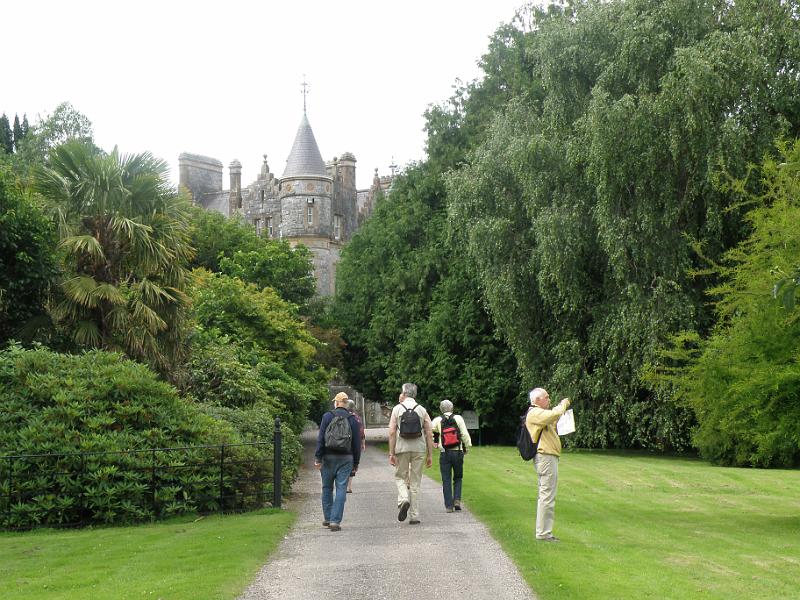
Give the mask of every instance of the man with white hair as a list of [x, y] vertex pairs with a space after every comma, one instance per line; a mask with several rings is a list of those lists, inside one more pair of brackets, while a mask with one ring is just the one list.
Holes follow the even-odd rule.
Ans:
[[389, 423], [389, 460], [391, 465], [395, 467], [395, 481], [398, 493], [397, 502], [399, 511], [397, 520], [404, 521], [409, 516], [409, 525], [420, 524], [419, 505], [420, 488], [423, 468], [423, 462], [428, 469], [432, 464], [432, 455], [433, 443], [430, 418], [426, 410], [416, 402], [417, 386], [411, 383], [404, 383], [399, 399], [400, 403], [393, 408]]
[[432, 431], [434, 443], [434, 447], [440, 447], [440, 453], [439, 462], [445, 508], [448, 513], [461, 510], [461, 495], [462, 489], [464, 456], [472, 445], [471, 439], [463, 417], [453, 413], [453, 403], [446, 399], [439, 404], [442, 415], [435, 418], [432, 423]]
[[538, 440], [538, 450], [534, 460], [538, 476], [538, 498], [536, 520], [536, 540], [558, 542], [558, 538], [553, 535], [554, 512], [558, 475], [558, 464], [561, 451], [561, 443], [556, 428], [557, 421], [566, 411], [571, 404], [568, 398], [563, 398], [557, 407], [550, 411], [550, 396], [544, 388], [536, 388], [529, 391], [530, 407], [526, 416], [526, 427], [533, 441]]

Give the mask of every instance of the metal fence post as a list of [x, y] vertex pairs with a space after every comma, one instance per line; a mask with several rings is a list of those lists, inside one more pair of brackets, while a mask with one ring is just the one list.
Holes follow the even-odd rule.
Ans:
[[13, 478], [13, 471], [14, 461], [13, 457], [8, 457], [8, 467], [9, 471], [8, 476], [8, 499], [6, 523], [6, 527], [9, 528], [11, 527], [12, 496]]
[[224, 444], [220, 446], [220, 467], [219, 490], [219, 511], [223, 513], [224, 493], [224, 466], [225, 448]]
[[151, 501], [153, 513], [153, 517], [159, 517], [156, 508], [156, 451], [154, 448], [151, 453]]
[[281, 488], [282, 476], [281, 467], [282, 463], [281, 432], [281, 426], [280, 417], [275, 417], [273, 457], [273, 506], [276, 508], [281, 508], [281, 500], [282, 492]]

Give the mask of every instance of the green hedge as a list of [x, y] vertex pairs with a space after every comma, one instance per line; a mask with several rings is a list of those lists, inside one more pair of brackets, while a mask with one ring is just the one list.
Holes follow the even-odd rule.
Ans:
[[[229, 422], [212, 418], [196, 405], [180, 397], [173, 387], [157, 378], [146, 366], [126, 360], [118, 354], [96, 351], [78, 355], [59, 354], [45, 349], [28, 350], [12, 347], [0, 352], [0, 455], [44, 455], [37, 458], [0, 460], [0, 523], [12, 528], [52, 525], [135, 522], [187, 512], [240, 509], [264, 503], [271, 498], [272, 446], [236, 446], [245, 440]], [[159, 451], [155, 449], [182, 447], [180, 452]], [[295, 475], [290, 468], [288, 481]], [[220, 445], [226, 447], [221, 457]]]

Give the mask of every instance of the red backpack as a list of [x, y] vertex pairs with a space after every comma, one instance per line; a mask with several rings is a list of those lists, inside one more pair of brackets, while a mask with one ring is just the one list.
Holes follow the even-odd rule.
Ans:
[[461, 444], [460, 433], [454, 414], [449, 415], [451, 416], [442, 416], [441, 425], [440, 423], [442, 446], [446, 449], [458, 448]]

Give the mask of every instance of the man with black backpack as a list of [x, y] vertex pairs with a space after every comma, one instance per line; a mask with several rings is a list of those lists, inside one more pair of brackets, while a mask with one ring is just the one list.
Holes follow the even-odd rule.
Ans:
[[417, 385], [404, 382], [400, 396], [400, 402], [392, 411], [389, 423], [389, 460], [391, 465], [395, 467], [395, 481], [398, 492], [397, 504], [399, 509], [398, 520], [403, 521], [409, 516], [409, 525], [419, 524], [419, 498], [423, 464], [429, 468], [432, 464], [432, 455], [433, 443], [430, 417], [425, 408], [416, 403]]
[[561, 444], [556, 427], [557, 421], [566, 411], [570, 405], [570, 400], [565, 398], [551, 411], [550, 406], [550, 396], [544, 388], [535, 388], [529, 392], [530, 407], [525, 419], [525, 424], [531, 439], [538, 442], [538, 450], [534, 458], [538, 479], [538, 497], [536, 519], [536, 540], [558, 543], [559, 539], [553, 535], [554, 512], [558, 475], [558, 465], [561, 452]]
[[440, 404], [441, 416], [435, 418], [432, 423], [432, 431], [434, 447], [441, 447], [439, 462], [446, 512], [461, 511], [461, 498], [464, 456], [472, 445], [470, 436], [462, 416], [453, 413], [453, 403], [448, 400], [443, 400]]
[[[361, 434], [360, 427], [356, 419], [347, 409], [349, 396], [344, 392], [339, 392], [334, 399], [334, 410], [324, 413], [320, 426], [315, 455], [315, 467], [321, 471], [322, 485], [322, 506], [324, 519], [322, 524], [332, 531], [340, 531], [346, 497], [346, 490], [349, 477], [358, 469], [361, 451]], [[335, 483], [335, 498], [333, 491]]]

